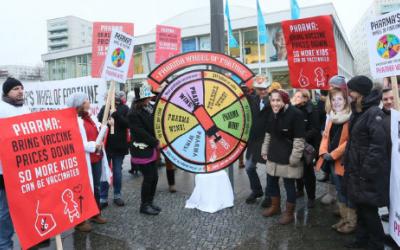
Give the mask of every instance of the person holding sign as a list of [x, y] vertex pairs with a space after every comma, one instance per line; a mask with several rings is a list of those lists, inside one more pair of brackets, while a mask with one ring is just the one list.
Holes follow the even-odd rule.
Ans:
[[348, 82], [348, 86], [352, 103], [352, 109], [353, 113], [350, 119], [350, 134], [346, 149], [344, 160], [344, 184], [343, 188], [349, 198], [355, 205], [358, 219], [357, 219], [356, 239], [345, 247], [352, 248], [384, 249], [384, 230], [378, 212], [378, 207], [388, 206], [389, 196], [389, 174], [390, 166], [388, 142], [390, 139], [385, 131], [384, 124], [384, 113], [379, 107], [381, 100], [381, 92], [378, 88], [372, 90], [373, 84], [369, 78], [363, 75], [354, 77]]
[[156, 138], [154, 133], [153, 114], [153, 108], [150, 104], [151, 99], [154, 95], [145, 81], [140, 88], [135, 88], [135, 100], [129, 112], [128, 117], [131, 133], [131, 142], [130, 146], [131, 156], [131, 162], [138, 166], [143, 175], [143, 181], [141, 191], [141, 198], [140, 213], [151, 215], [158, 215], [161, 211], [161, 209], [153, 203], [154, 198], [158, 181], [158, 170], [156, 164], [158, 157], [158, 152], [159, 142]]
[[[10, 117], [30, 113], [29, 109], [24, 105], [24, 88], [21, 82], [14, 78], [7, 78], [3, 85], [2, 89], [3, 89], [2, 99], [0, 102], [0, 118]], [[13, 243], [12, 239], [14, 232], [13, 224], [10, 215], [7, 200], [5, 187], [4, 183], [2, 166], [0, 161], [0, 249], [13, 249]]]
[[[78, 115], [78, 122], [84, 145], [89, 171], [89, 176], [91, 179], [94, 194], [97, 205], [100, 211], [100, 180], [101, 180], [103, 164], [108, 164], [105, 157], [102, 142], [96, 142], [99, 134], [98, 128], [96, 122], [96, 118], [89, 115], [90, 103], [87, 94], [79, 92], [70, 96], [67, 101], [67, 106], [76, 108]], [[76, 229], [83, 232], [88, 232], [92, 229], [90, 224], [86, 221], [76, 226]], [[99, 214], [92, 218], [92, 221], [99, 224], [104, 224], [108, 221]]]
[[283, 225], [288, 224], [294, 221], [294, 217], [296, 201], [295, 179], [301, 178], [303, 174], [303, 168], [302, 157], [305, 144], [305, 127], [302, 112], [290, 105], [289, 95], [285, 90], [280, 89], [271, 91], [270, 100], [272, 111], [268, 116], [266, 125], [267, 127], [263, 144], [262, 143], [261, 154], [263, 159], [267, 161], [266, 165], [267, 169], [267, 190], [268, 194], [271, 198], [272, 202], [271, 206], [267, 209], [263, 211], [263, 216], [268, 217], [279, 214], [281, 210], [280, 205], [280, 195], [279, 180], [282, 176], [287, 195], [286, 209], [279, 220], [279, 223]]

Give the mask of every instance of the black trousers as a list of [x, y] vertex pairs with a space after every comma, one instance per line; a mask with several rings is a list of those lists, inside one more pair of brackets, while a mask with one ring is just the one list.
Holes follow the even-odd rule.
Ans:
[[356, 204], [357, 219], [356, 240], [363, 242], [368, 242], [368, 249], [380, 250], [384, 250], [384, 238], [385, 236], [384, 231], [378, 212], [378, 207], [368, 205], [364, 204]]
[[151, 204], [153, 201], [155, 194], [158, 181], [158, 169], [156, 163], [157, 162], [153, 162], [145, 165], [140, 165], [139, 169], [143, 175], [143, 179], [141, 191], [141, 203], [144, 204]]
[[315, 199], [316, 195], [316, 178], [314, 169], [313, 164], [308, 165], [304, 164], [304, 175], [302, 179], [297, 179], [296, 181], [297, 191], [303, 191], [304, 186], [305, 187], [308, 199]]

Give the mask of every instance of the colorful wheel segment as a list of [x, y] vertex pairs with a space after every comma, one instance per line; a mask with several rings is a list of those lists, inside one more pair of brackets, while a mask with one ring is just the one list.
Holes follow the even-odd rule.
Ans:
[[178, 167], [190, 172], [201, 173], [215, 172], [230, 166], [240, 155], [246, 147], [251, 125], [251, 114], [250, 107], [239, 86], [231, 79], [217, 72], [197, 70], [185, 73], [168, 84], [163, 91], [156, 105], [154, 122], [156, 135], [160, 142], [163, 154]]
[[391, 34], [388, 34], [383, 36], [378, 40], [377, 45], [377, 51], [380, 57], [384, 58], [385, 59], [390, 59], [394, 57], [399, 53], [400, 49], [400, 42], [399, 38], [395, 35]]

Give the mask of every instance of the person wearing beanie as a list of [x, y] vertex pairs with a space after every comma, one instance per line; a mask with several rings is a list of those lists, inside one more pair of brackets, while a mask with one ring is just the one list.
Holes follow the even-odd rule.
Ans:
[[[99, 134], [99, 124], [96, 118], [89, 115], [90, 105], [89, 98], [87, 94], [81, 92], [77, 92], [69, 96], [66, 102], [66, 105], [71, 108], [75, 108], [78, 115], [78, 123], [84, 146], [90, 181], [96, 202], [100, 211], [100, 182], [102, 173], [103, 165], [108, 168], [108, 164], [105, 152], [102, 144], [96, 144], [96, 140]], [[85, 221], [75, 227], [79, 231], [84, 232], [88, 232], [93, 229], [88, 221]], [[90, 220], [98, 224], [104, 224], [108, 221], [99, 213]]]
[[273, 90], [279, 89], [282, 89], [282, 87], [280, 83], [278, 82], [272, 82], [270, 86], [268, 87], [268, 91], [269, 95]]
[[[2, 99], [0, 102], [0, 118], [4, 118], [16, 116], [25, 114], [30, 113], [29, 109], [24, 105], [24, 89], [22, 83], [18, 80], [14, 78], [7, 78], [3, 85], [2, 89], [3, 89]], [[13, 249], [13, 242], [12, 238], [14, 233], [14, 230], [12, 222], [9, 211], [6, 194], [3, 176], [3, 171], [2, 166], [0, 161], [0, 249]]]
[[280, 213], [281, 209], [280, 203], [281, 203], [280, 195], [279, 180], [282, 176], [287, 195], [286, 208], [278, 222], [283, 225], [293, 222], [296, 202], [296, 195], [295, 180], [303, 176], [302, 158], [305, 145], [305, 125], [303, 121], [303, 113], [291, 105], [288, 93], [283, 90], [279, 89], [271, 91], [270, 102], [272, 112], [269, 113], [266, 122], [266, 131], [261, 150], [262, 159], [266, 160], [267, 176], [267, 193], [271, 198], [271, 206], [262, 212], [263, 217], [270, 217]]
[[345, 194], [355, 206], [358, 219], [357, 224], [355, 240], [345, 245], [348, 248], [384, 249], [384, 240], [385, 236], [378, 212], [378, 207], [383, 207], [388, 205], [389, 197], [390, 154], [388, 144], [390, 137], [385, 131], [384, 118], [384, 113], [379, 107], [382, 95], [381, 90], [377, 88], [373, 89], [372, 81], [367, 76], [356, 76], [349, 80], [348, 86], [352, 104], [352, 113], [349, 126], [349, 137], [343, 162], [344, 168], [343, 190]]
[[[117, 91], [115, 95], [115, 112], [110, 112], [110, 116], [114, 123], [114, 133], [111, 135], [111, 129], [108, 130], [107, 141], [105, 147], [109, 163], [111, 164], [113, 173], [113, 200], [114, 204], [120, 207], [125, 205], [121, 192], [122, 186], [122, 168], [123, 160], [128, 153], [128, 141], [129, 125], [127, 116], [130, 108], [126, 104], [126, 94], [122, 91]], [[108, 200], [109, 186], [108, 182], [101, 182], [100, 201], [102, 210], [108, 206]], [[103, 121], [105, 106], [103, 106], [97, 116], [99, 121]]]
[[[268, 84], [266, 76], [259, 75], [254, 78], [253, 86], [255, 90], [255, 95], [248, 96], [248, 98], [252, 113], [252, 123], [249, 136], [245, 158], [245, 169], [249, 179], [251, 193], [246, 199], [246, 204], [252, 204], [256, 202], [258, 198], [262, 197], [264, 194], [263, 190], [257, 171], [257, 163], [266, 163], [261, 157], [260, 151], [265, 133], [266, 125], [266, 118], [268, 113], [271, 112], [268, 96]], [[266, 195], [261, 203], [261, 207], [268, 207], [270, 204], [270, 198]]]
[[[303, 112], [306, 134], [305, 138], [307, 143], [313, 146], [316, 152], [318, 150], [321, 139], [321, 125], [318, 107], [311, 100], [310, 91], [305, 89], [301, 89], [296, 91], [295, 96], [298, 97], [295, 106]], [[301, 197], [304, 193], [303, 189], [305, 188], [307, 195], [307, 207], [312, 209], [315, 205], [316, 191], [316, 178], [313, 164], [312, 162], [308, 164], [304, 161], [304, 174], [303, 178], [296, 181], [298, 193]], [[317, 157], [317, 154], [314, 156]]]

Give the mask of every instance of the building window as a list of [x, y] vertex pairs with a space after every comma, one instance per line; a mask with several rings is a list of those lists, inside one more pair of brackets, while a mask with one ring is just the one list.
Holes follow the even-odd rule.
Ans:
[[190, 38], [182, 39], [182, 52], [184, 52], [195, 51], [196, 49], [196, 38], [192, 37], [194, 38]]
[[143, 58], [142, 46], [135, 46], [134, 49], [134, 73], [137, 74], [142, 74], [144, 73]]
[[[243, 32], [244, 42], [243, 48], [244, 60], [245, 64], [251, 64], [258, 63], [259, 59], [258, 54], [258, 43], [257, 30], [255, 29], [253, 30], [247, 30]], [[265, 47], [261, 45], [261, 56], [260, 60], [261, 62], [265, 62]]]
[[210, 36], [201, 36], [203, 37], [199, 37], [199, 50], [204, 50], [208, 51], [211, 50], [211, 41]]
[[227, 34], [225, 31], [225, 53], [235, 58], [240, 58], [240, 51], [241, 45], [240, 47], [239, 31], [235, 31], [234, 33], [233, 31], [233, 35], [237, 42], [238, 43], [238, 47], [236, 48], [231, 47], [228, 52], [228, 45]]

